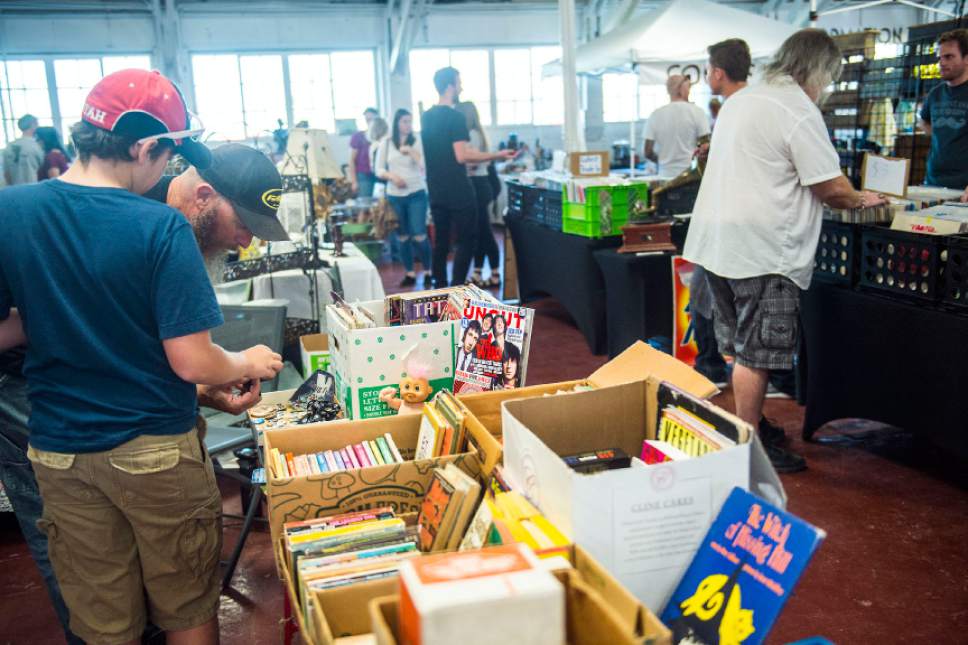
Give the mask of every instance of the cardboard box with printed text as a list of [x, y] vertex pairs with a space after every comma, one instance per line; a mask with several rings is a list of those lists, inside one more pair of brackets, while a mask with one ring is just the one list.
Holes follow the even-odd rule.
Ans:
[[380, 391], [389, 386], [396, 388], [404, 374], [403, 359], [414, 345], [423, 342], [434, 357], [435, 367], [428, 379], [434, 392], [453, 388], [455, 357], [454, 335], [455, 323], [451, 321], [391, 327], [382, 326], [384, 319], [384, 301], [359, 303], [377, 322], [377, 328], [350, 329], [335, 312], [333, 304], [327, 307], [327, 317], [331, 371], [337, 382], [338, 399], [343, 406], [346, 419], [364, 419], [392, 415], [396, 412], [379, 399]]
[[592, 554], [648, 607], [663, 608], [732, 487], [745, 488], [778, 505], [785, 506], [786, 494], [751, 427], [752, 440], [697, 458], [647, 466], [633, 456], [632, 467], [582, 475], [567, 467], [561, 456], [616, 447], [635, 457], [640, 453], [643, 439], [656, 437], [659, 410], [669, 404], [680, 405], [716, 418], [718, 423], [744, 425], [739, 419], [652, 376], [645, 380], [562, 396], [509, 401], [504, 404], [504, 472], [511, 485], [521, 491], [567, 536]]
[[328, 335], [323, 333], [300, 336], [300, 351], [303, 374], [303, 378], [307, 378], [317, 370], [330, 371], [331, 356], [330, 356]]

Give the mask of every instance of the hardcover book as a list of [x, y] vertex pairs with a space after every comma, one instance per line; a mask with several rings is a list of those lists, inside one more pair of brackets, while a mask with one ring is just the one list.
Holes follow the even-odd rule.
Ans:
[[763, 642], [795, 585], [826, 534], [821, 530], [737, 487], [730, 494], [661, 616], [662, 621], [673, 630], [673, 642], [712, 645], [738, 644], [751, 645]]

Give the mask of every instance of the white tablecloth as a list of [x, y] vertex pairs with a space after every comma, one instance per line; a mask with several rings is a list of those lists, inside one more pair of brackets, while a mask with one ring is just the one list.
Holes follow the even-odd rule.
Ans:
[[[320, 257], [331, 264], [335, 263], [338, 268], [345, 298], [351, 302], [383, 299], [385, 295], [381, 279], [376, 266], [360, 251], [352, 243], [345, 243], [344, 248], [345, 257], [334, 258], [331, 251], [320, 250]], [[302, 270], [293, 269], [255, 277], [252, 281], [252, 299], [273, 298], [288, 300], [287, 316], [299, 318], [314, 318], [309, 297], [309, 279]], [[319, 316], [325, 329], [325, 306], [331, 303], [332, 282], [327, 268], [315, 272], [320, 307]]]

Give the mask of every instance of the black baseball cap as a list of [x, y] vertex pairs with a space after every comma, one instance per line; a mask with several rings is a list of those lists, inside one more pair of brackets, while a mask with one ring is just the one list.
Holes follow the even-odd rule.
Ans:
[[231, 202], [243, 223], [257, 238], [268, 241], [280, 241], [289, 240], [289, 235], [277, 218], [277, 211], [280, 204], [282, 182], [280, 174], [269, 158], [254, 148], [242, 144], [228, 143], [211, 150], [212, 161], [208, 168], [198, 170], [200, 176], [220, 194]]

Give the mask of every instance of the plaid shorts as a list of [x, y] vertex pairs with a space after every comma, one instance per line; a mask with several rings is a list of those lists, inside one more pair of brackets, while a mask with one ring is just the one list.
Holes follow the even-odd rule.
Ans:
[[743, 279], [727, 279], [706, 271], [707, 285], [712, 299], [716, 339], [723, 354], [734, 356], [739, 364], [752, 368], [770, 370], [792, 369], [799, 340], [799, 288], [790, 279], [780, 275], [769, 275]]

